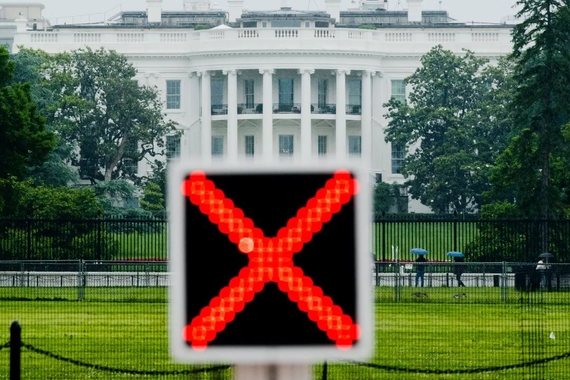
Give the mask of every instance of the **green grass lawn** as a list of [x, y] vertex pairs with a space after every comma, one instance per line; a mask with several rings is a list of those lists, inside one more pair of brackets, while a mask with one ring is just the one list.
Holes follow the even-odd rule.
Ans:
[[[467, 296], [459, 298], [452, 297], [459, 292], [457, 288], [421, 288], [428, 296], [415, 297], [416, 288], [401, 288], [399, 300], [394, 302], [394, 288], [376, 288], [375, 307], [376, 346], [374, 355], [368, 362], [410, 371], [454, 371], [515, 364], [570, 352], [570, 293], [520, 293], [510, 289], [505, 296], [499, 288], [461, 289]], [[0, 346], [9, 340], [9, 327], [13, 320], [18, 320], [22, 326], [22, 339], [26, 343], [61, 356], [89, 363], [128, 370], [147, 371], [167, 371], [186, 370], [194, 367], [172, 363], [168, 351], [167, 320], [167, 297], [165, 288], [86, 288], [84, 301], [77, 301], [77, 289], [0, 288]], [[570, 379], [570, 358], [525, 368], [472, 374], [435, 375], [374, 369], [346, 363], [328, 363], [327, 379], [398, 379], [415, 380], [456, 379], [467, 380], [490, 379]], [[24, 348], [22, 355], [22, 379], [131, 379], [140, 377], [84, 368], [43, 356]], [[198, 375], [152, 376], [147, 378], [182, 379], [231, 379], [232, 370]], [[9, 351], [5, 349], [0, 352], [0, 379], [7, 379]], [[322, 365], [315, 365], [316, 380], [321, 378]], [[549, 338], [552, 332], [556, 339]]]

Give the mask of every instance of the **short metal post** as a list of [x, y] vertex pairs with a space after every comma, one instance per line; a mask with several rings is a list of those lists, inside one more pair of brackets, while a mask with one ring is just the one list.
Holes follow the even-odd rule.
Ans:
[[21, 327], [18, 321], [14, 321], [11, 325], [10, 330], [10, 380], [21, 380]]

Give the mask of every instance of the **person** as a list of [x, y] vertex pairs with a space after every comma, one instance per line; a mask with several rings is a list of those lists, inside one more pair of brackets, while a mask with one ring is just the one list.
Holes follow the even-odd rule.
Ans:
[[[458, 286], [459, 287], [465, 287], [465, 284], [462, 282], [461, 277], [464, 270], [465, 269], [463, 265], [454, 265], [453, 270], [457, 280]], [[460, 257], [455, 257], [454, 260], [456, 263], [459, 262], [464, 262], [464, 258]]]
[[543, 261], [542, 258], [540, 258], [537, 265], [536, 270], [540, 273], [541, 277], [540, 283], [540, 287], [545, 287], [546, 285], [546, 266]]
[[424, 256], [425, 255], [419, 255], [417, 259], [415, 260], [416, 262], [416, 272], [415, 283], [415, 287], [418, 287], [418, 283], [421, 282], [421, 287], [424, 287], [424, 283], [425, 267], [424, 263], [427, 261]]

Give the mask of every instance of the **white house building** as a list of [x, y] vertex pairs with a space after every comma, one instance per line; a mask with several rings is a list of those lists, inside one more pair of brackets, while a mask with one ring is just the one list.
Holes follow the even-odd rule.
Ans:
[[[123, 12], [102, 24], [57, 25], [45, 30], [29, 30], [25, 20], [19, 20], [14, 47], [21, 45], [54, 53], [90, 46], [94, 48], [105, 47], [126, 55], [138, 70], [138, 81], [159, 87], [163, 95], [165, 111], [183, 132], [181, 138], [173, 136], [167, 138], [168, 155], [186, 159], [277, 162], [308, 161], [312, 159], [357, 158], [369, 169], [371, 181], [403, 182], [402, 162], [406, 152], [385, 142], [383, 134], [388, 122], [383, 116], [387, 111], [382, 105], [392, 97], [405, 99], [407, 91], [402, 81], [419, 67], [421, 57], [437, 44], [462, 55], [464, 47], [491, 59], [508, 54], [512, 49], [509, 25], [468, 25], [456, 22], [444, 11], [422, 10], [422, 0], [407, 0], [408, 11], [390, 11], [385, 0], [362, 0], [357, 10], [340, 10], [341, 0], [326, 0], [326, 11], [296, 11], [286, 6], [274, 11], [243, 11], [244, 0], [228, 0], [229, 10], [213, 10], [209, 0], [183, 0], [183, 11], [164, 11], [161, 0], [146, 0], [146, 12]], [[408, 210], [418, 212], [430, 211], [424, 205], [411, 201]], [[147, 163], [141, 162], [138, 169], [145, 172]]]

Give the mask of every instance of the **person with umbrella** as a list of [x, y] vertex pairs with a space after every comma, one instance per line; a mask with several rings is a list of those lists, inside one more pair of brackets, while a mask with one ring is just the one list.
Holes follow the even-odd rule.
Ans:
[[[458, 287], [465, 287], [465, 284], [462, 282], [461, 277], [463, 273], [465, 268], [462, 264], [458, 265], [454, 265], [453, 267], [453, 271], [456, 277], [458, 285]], [[460, 263], [464, 262], [464, 254], [460, 252], [448, 252], [447, 255], [449, 257], [453, 257], [455, 262]]]
[[549, 269], [547, 264], [544, 263], [543, 258], [546, 259], [546, 263], [548, 263], [548, 259], [554, 257], [554, 255], [550, 253], [541, 253], [539, 256], [539, 260], [537, 264], [536, 270], [540, 273], [541, 280], [540, 281], [540, 287], [546, 287], [547, 285], [547, 280], [546, 273], [547, 269]]
[[415, 260], [416, 264], [416, 268], [415, 287], [418, 287], [418, 283], [421, 283], [421, 287], [424, 287], [425, 265], [423, 264], [428, 260], [423, 256], [427, 255], [427, 250], [420, 248], [415, 248], [411, 250], [412, 255], [413, 254], [419, 255], [417, 256], [419, 257]]

